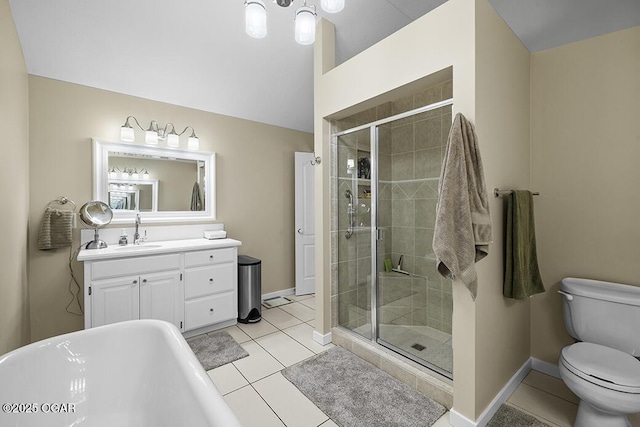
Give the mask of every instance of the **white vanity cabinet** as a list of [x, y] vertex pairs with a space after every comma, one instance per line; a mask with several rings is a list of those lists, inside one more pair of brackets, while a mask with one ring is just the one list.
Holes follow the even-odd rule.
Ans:
[[181, 277], [181, 254], [161, 255], [108, 260], [89, 263], [90, 273], [89, 291], [91, 307], [91, 327], [100, 326], [121, 321], [137, 319], [153, 319], [164, 320], [172, 323], [183, 330], [183, 287]]
[[185, 330], [187, 331], [199, 328], [212, 323], [216, 323], [231, 318], [237, 318], [237, 248], [227, 248], [185, 253]]
[[237, 247], [242, 243], [228, 238], [212, 244], [203, 239], [195, 241], [187, 240], [145, 246], [120, 248], [116, 246], [105, 249], [81, 251], [77, 259], [84, 262], [85, 296], [85, 329], [127, 320], [142, 319], [158, 319], [170, 322], [188, 336], [235, 324], [237, 319]]

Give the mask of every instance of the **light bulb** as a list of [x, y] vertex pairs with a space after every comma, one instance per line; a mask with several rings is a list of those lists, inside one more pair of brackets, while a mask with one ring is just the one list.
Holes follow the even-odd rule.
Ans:
[[322, 0], [321, 2], [321, 6], [323, 10], [329, 13], [337, 13], [343, 10], [345, 6], [345, 0]]
[[306, 45], [313, 44], [315, 40], [315, 31], [316, 23], [315, 19], [316, 15], [315, 11], [312, 7], [302, 6], [296, 11], [295, 22], [295, 39], [299, 44]]
[[147, 180], [151, 177], [150, 176], [149, 172], [145, 170], [143, 174], [143, 179]]
[[188, 138], [188, 149], [193, 150], [198, 150], [199, 148], [199, 139], [193, 135], [192, 136]]
[[117, 179], [117, 173], [115, 169], [116, 168], [112, 168], [109, 172], [109, 178], [112, 179]]
[[124, 124], [126, 125], [121, 127], [121, 134], [120, 138], [122, 141], [129, 142], [134, 142], [135, 138], [134, 129], [126, 124]]
[[151, 145], [157, 145], [158, 143], [158, 133], [155, 131], [150, 129], [145, 132], [145, 143]]
[[179, 147], [179, 137], [176, 133], [172, 131], [172, 132], [168, 134], [167, 139], [167, 146], [175, 148]]
[[248, 35], [254, 38], [264, 38], [267, 34], [267, 27], [266, 10], [262, 0], [247, 0], [245, 3], [245, 19], [246, 31]]
[[131, 173], [131, 178], [135, 180], [138, 180], [139, 178], [139, 173], [138, 173], [136, 168], [132, 174]]

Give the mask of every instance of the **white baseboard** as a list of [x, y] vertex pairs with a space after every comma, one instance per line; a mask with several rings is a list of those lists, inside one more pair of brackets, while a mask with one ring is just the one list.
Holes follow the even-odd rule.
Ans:
[[331, 332], [328, 333], [323, 335], [318, 332], [314, 330], [313, 333], [313, 337], [314, 341], [324, 346], [332, 342]]
[[484, 427], [490, 420], [500, 407], [511, 395], [520, 384], [532, 368], [532, 358], [529, 358], [510, 379], [478, 418], [474, 421], [470, 420], [456, 411], [454, 407], [450, 410], [450, 424], [455, 427]]
[[561, 379], [559, 370], [559, 366], [540, 360], [535, 358], [531, 358], [532, 362], [532, 369], [554, 377]]
[[295, 288], [290, 288], [283, 290], [274, 292], [266, 294], [262, 294], [262, 301], [273, 298], [291, 295], [295, 295]]

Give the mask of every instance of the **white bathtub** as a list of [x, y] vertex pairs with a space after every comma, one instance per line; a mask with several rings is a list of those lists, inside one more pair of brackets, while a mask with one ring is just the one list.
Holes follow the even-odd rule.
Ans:
[[0, 426], [107, 426], [111, 427], [208, 426], [241, 426], [177, 329], [169, 323], [153, 320], [137, 320], [109, 325], [63, 335], [25, 346], [0, 357]]

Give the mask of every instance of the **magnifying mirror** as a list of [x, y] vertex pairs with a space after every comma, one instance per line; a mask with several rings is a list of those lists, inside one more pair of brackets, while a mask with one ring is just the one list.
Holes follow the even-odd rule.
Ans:
[[89, 201], [80, 208], [79, 215], [82, 222], [87, 226], [95, 229], [94, 240], [88, 243], [85, 247], [87, 249], [102, 249], [107, 247], [107, 243], [99, 239], [98, 229], [103, 227], [109, 224], [113, 217], [113, 213], [110, 207], [105, 203], [101, 201]]

